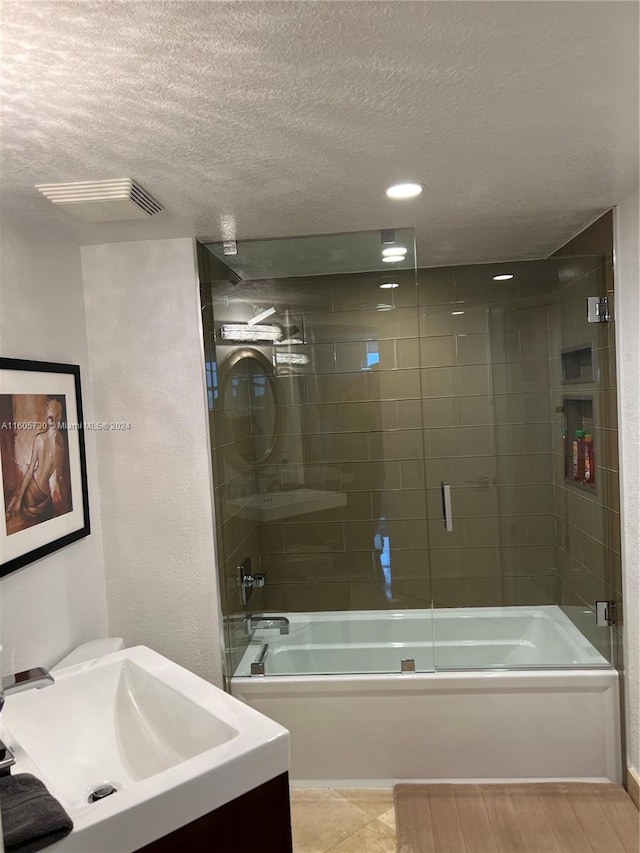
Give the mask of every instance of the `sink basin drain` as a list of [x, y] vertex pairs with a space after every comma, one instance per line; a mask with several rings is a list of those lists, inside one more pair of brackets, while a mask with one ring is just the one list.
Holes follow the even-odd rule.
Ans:
[[93, 803], [103, 799], [118, 791], [115, 787], [107, 783], [94, 788], [88, 796], [88, 802]]

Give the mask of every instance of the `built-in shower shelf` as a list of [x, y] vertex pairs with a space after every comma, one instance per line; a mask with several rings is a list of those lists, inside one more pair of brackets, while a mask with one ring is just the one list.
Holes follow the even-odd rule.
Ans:
[[589, 343], [588, 345], [579, 346], [566, 349], [561, 352], [561, 380], [562, 384], [584, 383], [592, 383], [594, 380], [594, 371], [592, 347]]
[[564, 463], [565, 483], [573, 487], [592, 494], [596, 493], [597, 471], [595, 466], [597, 457], [595, 442], [594, 413], [593, 399], [589, 397], [573, 398], [563, 398]]

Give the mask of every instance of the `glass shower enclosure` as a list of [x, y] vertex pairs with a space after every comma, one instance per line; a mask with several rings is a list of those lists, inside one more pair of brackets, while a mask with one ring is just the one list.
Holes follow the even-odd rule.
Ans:
[[604, 296], [614, 288], [605, 222], [592, 238], [544, 260], [419, 269], [412, 229], [239, 242], [233, 255], [223, 243], [200, 242], [199, 257], [216, 518], [216, 534], [228, 676], [523, 668], [608, 667], [617, 660], [618, 638], [608, 619], [620, 597], [614, 348], [612, 324], [588, 324], [586, 296]]

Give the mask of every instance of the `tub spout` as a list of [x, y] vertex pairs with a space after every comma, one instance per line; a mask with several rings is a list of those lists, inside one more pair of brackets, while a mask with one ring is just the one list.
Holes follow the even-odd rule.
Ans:
[[271, 628], [279, 627], [280, 635], [289, 634], [290, 626], [290, 622], [288, 618], [284, 616], [270, 615], [251, 615], [248, 620], [248, 628], [250, 633], [258, 627]]

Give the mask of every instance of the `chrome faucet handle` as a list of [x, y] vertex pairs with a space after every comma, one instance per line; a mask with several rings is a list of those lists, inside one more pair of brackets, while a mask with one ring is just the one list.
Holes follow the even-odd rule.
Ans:
[[2, 687], [1, 691], [5, 696], [8, 695], [30, 689], [39, 689], [55, 683], [54, 679], [46, 669], [40, 667], [36, 667], [24, 671], [6, 676], [2, 677]]
[[10, 769], [15, 763], [15, 758], [13, 753], [9, 747], [0, 739], [0, 777], [10, 775]]
[[[5, 695], [21, 692], [30, 689], [38, 689], [55, 683], [54, 679], [46, 669], [37, 667], [2, 677], [0, 681], [0, 711], [2, 710]], [[15, 758], [11, 749], [0, 739], [0, 777], [9, 775], [11, 768], [15, 763]]]

